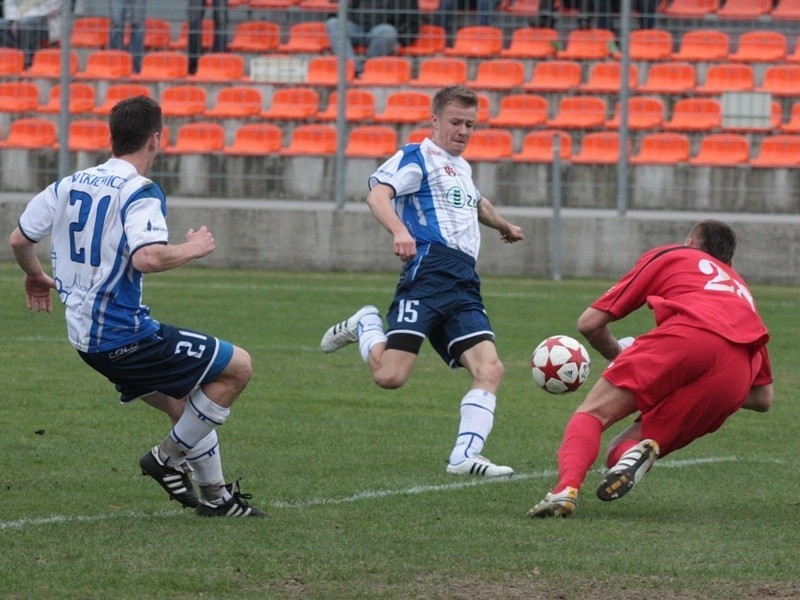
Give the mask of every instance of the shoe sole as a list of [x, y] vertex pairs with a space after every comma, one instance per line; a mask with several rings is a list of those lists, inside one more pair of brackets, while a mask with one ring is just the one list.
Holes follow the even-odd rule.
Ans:
[[648, 445], [646, 450], [637, 462], [625, 469], [614, 473], [607, 472], [596, 491], [597, 497], [602, 501], [612, 501], [620, 498], [626, 494], [633, 488], [636, 483], [635, 474], [645, 463], [650, 462], [655, 450], [652, 445]]

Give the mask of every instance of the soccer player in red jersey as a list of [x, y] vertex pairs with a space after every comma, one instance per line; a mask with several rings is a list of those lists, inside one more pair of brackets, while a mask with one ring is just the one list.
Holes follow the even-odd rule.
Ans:
[[[599, 453], [602, 433], [611, 425], [639, 411], [639, 418], [612, 441], [605, 461], [609, 469], [597, 489], [597, 496], [606, 502], [621, 497], [639, 481], [656, 460], [715, 430], [740, 407], [763, 412], [771, 407], [773, 392], [771, 369], [766, 347], [769, 335], [746, 285], [732, 265], [737, 236], [728, 224], [714, 220], [705, 220], [695, 224], [683, 245], [662, 245], [643, 254], [631, 271], [587, 308], [577, 321], [578, 330], [598, 352], [611, 362], [568, 422], [558, 454], [559, 482], [546, 497], [527, 512], [530, 517], [569, 516], [576, 507], [578, 491]], [[656, 327], [637, 338], [616, 339], [607, 326], [646, 304], [653, 310]]]

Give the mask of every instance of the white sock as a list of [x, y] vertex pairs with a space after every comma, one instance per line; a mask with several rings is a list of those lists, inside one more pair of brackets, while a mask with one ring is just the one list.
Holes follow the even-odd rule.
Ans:
[[198, 387], [189, 397], [184, 412], [173, 428], [170, 436], [174, 442], [180, 446], [185, 454], [189, 453], [199, 442], [205, 438], [218, 426], [224, 423], [230, 411], [228, 408], [224, 408], [211, 401]]
[[200, 488], [203, 500], [224, 502], [232, 496], [224, 486], [224, 479], [221, 462], [221, 457], [216, 430], [212, 432], [195, 445], [191, 452], [187, 453], [186, 458], [192, 469], [194, 481]]
[[368, 362], [369, 354], [372, 348], [377, 344], [386, 342], [387, 338], [383, 330], [383, 324], [380, 316], [376, 314], [370, 314], [363, 317], [359, 323], [359, 351], [364, 362]]
[[480, 453], [488, 436], [492, 429], [496, 399], [495, 395], [487, 391], [478, 389], [472, 389], [462, 399], [460, 411], [461, 417], [458, 436], [449, 461], [453, 465], [458, 464], [469, 458], [476, 456]]

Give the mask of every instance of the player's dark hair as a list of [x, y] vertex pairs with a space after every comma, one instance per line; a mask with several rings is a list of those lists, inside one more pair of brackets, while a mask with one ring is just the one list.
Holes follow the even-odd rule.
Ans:
[[475, 92], [468, 88], [462, 85], [453, 85], [442, 88], [434, 95], [432, 103], [432, 112], [437, 115], [441, 115], [442, 110], [449, 104], [455, 102], [466, 108], [471, 108], [479, 106], [479, 101]]
[[149, 97], [142, 95], [121, 100], [113, 107], [110, 114], [109, 123], [111, 136], [112, 154], [116, 156], [123, 156], [137, 152], [142, 148], [153, 133], [161, 133], [163, 126], [161, 108], [157, 102]]
[[714, 257], [728, 265], [732, 263], [733, 258], [736, 247], [736, 235], [733, 229], [727, 224], [721, 221], [711, 219], [699, 222], [694, 227], [691, 234], [696, 239], [699, 246], [705, 251]]

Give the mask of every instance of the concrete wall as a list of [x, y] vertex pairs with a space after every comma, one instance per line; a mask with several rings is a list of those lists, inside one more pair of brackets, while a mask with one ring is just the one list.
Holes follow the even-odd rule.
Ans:
[[[337, 211], [332, 203], [276, 201], [170, 199], [168, 219], [173, 242], [181, 242], [187, 229], [207, 225], [214, 232], [218, 246], [217, 251], [199, 263], [207, 266], [290, 270], [393, 271], [400, 267], [391, 250], [391, 237], [376, 222], [364, 204], [353, 204]], [[621, 218], [614, 210], [562, 209], [561, 273], [563, 277], [616, 277], [628, 270], [641, 253], [652, 246], [683, 241], [692, 225], [700, 219], [712, 217], [727, 221], [737, 230], [739, 241], [735, 264], [740, 273], [750, 282], [800, 283], [800, 216], [733, 213], [631, 211]], [[551, 276], [552, 210], [543, 208], [505, 207], [501, 213], [524, 229], [526, 241], [512, 245], [503, 244], [494, 230], [484, 228], [479, 270], [482, 274]], [[0, 196], [0, 261], [13, 259], [6, 241], [29, 197], [4, 194]], [[47, 247], [42, 247], [42, 256], [47, 257]]]

